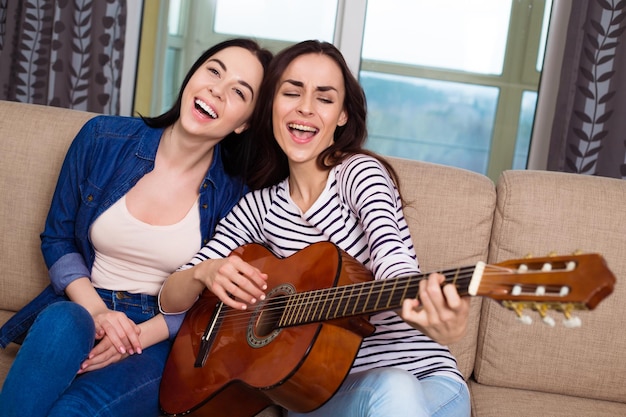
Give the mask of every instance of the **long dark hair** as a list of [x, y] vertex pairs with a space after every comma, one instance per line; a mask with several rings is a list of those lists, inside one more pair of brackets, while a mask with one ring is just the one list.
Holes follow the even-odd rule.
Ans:
[[345, 91], [344, 108], [348, 117], [347, 124], [337, 127], [334, 133], [334, 143], [323, 151], [317, 158], [318, 167], [328, 169], [339, 164], [352, 154], [361, 153], [370, 155], [378, 159], [388, 170], [397, 186], [398, 178], [390, 164], [381, 157], [363, 148], [367, 135], [366, 117], [367, 111], [365, 94], [361, 86], [350, 70], [341, 52], [331, 43], [314, 40], [307, 40], [288, 47], [277, 54], [271, 63], [259, 93], [259, 104], [254, 110], [251, 123], [253, 128], [256, 163], [250, 174], [249, 184], [251, 188], [263, 188], [277, 183], [289, 175], [288, 160], [273, 136], [272, 116], [273, 102], [282, 76], [289, 64], [301, 55], [310, 54], [320, 54], [330, 57], [339, 67], [343, 76]]
[[[244, 38], [234, 38], [219, 43], [206, 50], [195, 62], [188, 71], [182, 83], [176, 100], [170, 109], [161, 115], [154, 117], [141, 117], [147, 125], [157, 128], [164, 128], [173, 124], [179, 119], [180, 115], [183, 92], [194, 73], [211, 57], [220, 51], [230, 47], [238, 47], [246, 49], [258, 58], [266, 75], [273, 55], [269, 50], [262, 48], [255, 40]], [[223, 160], [225, 169], [228, 174], [235, 176], [246, 176], [252, 158], [251, 141], [251, 135], [247, 130], [240, 134], [232, 132], [221, 141], [219, 146]], [[257, 105], [262, 102], [257, 99]]]

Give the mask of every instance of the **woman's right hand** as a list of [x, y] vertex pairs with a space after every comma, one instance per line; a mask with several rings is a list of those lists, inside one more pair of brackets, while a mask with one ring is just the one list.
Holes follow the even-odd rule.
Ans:
[[209, 259], [202, 262], [194, 267], [194, 278], [200, 281], [225, 304], [233, 308], [245, 310], [249, 306], [265, 298], [267, 274], [263, 273], [257, 268], [243, 261], [239, 256], [233, 255], [222, 259]]
[[120, 354], [139, 352], [142, 348], [139, 339], [140, 328], [122, 312], [113, 311], [109, 309], [93, 286], [90, 279], [86, 277], [81, 277], [70, 283], [65, 289], [66, 295], [73, 301], [81, 305], [87, 309], [91, 315], [94, 321], [96, 333], [96, 339], [100, 340], [107, 334]]
[[100, 340], [107, 336], [120, 354], [128, 354], [141, 353], [142, 347], [139, 338], [141, 332], [140, 327], [127, 317], [125, 313], [107, 309], [103, 309], [92, 313], [96, 329], [96, 339]]

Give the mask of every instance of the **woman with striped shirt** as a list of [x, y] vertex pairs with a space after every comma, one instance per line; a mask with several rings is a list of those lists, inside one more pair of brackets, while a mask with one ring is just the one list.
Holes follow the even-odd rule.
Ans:
[[[231, 308], [245, 309], [265, 298], [267, 275], [230, 253], [247, 242], [266, 245], [277, 257], [287, 257], [316, 242], [331, 241], [372, 271], [377, 280], [419, 273], [419, 266], [403, 211], [395, 173], [384, 159], [362, 148], [366, 135], [366, 108], [364, 92], [348, 68], [340, 52], [332, 44], [307, 40], [283, 50], [274, 58], [259, 94], [260, 105], [255, 111], [252, 124], [256, 129], [258, 167], [254, 173], [251, 187], [256, 190], [247, 194], [219, 224], [213, 237], [190, 262], [169, 277], [161, 290], [160, 305], [164, 313], [176, 313], [190, 308], [204, 288], [208, 288]], [[370, 318], [377, 331], [364, 339], [350, 373], [336, 394], [326, 403], [305, 416], [470, 416], [469, 393], [455, 360], [445, 345], [460, 340], [466, 329], [470, 301], [460, 298], [453, 285], [441, 286], [444, 276], [432, 274], [420, 283], [419, 299], [404, 299], [401, 311], [379, 313]], [[302, 415], [291, 411], [289, 417]]]

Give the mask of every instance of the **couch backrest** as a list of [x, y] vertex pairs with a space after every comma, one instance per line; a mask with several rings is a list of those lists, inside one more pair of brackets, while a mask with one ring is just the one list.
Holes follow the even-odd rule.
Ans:
[[49, 281], [41, 253], [39, 236], [43, 227], [60, 168], [69, 144], [85, 121], [94, 116], [88, 113], [52, 107], [4, 101], [0, 101], [0, 232], [0, 257], [3, 269], [0, 284], [0, 308], [16, 311], [38, 294]]
[[[478, 261], [487, 261], [488, 248], [496, 199], [494, 183], [487, 177], [473, 172], [453, 167], [397, 158], [389, 158], [401, 178], [400, 188], [404, 198], [408, 204], [404, 211], [408, 222], [422, 272], [429, 272], [473, 265]], [[474, 364], [481, 299], [476, 297], [472, 302], [470, 326], [464, 340], [449, 347], [458, 361], [460, 370], [467, 379], [471, 374]]]
[[[541, 171], [506, 171], [497, 183], [497, 204], [490, 246], [490, 262], [494, 263], [531, 254], [535, 256], [546, 256], [553, 251], [560, 255], [569, 255], [577, 251], [598, 253], [604, 256], [609, 267], [617, 277], [614, 292], [592, 311], [575, 313], [582, 319], [582, 328], [568, 329], [561, 324], [562, 316], [556, 313], [549, 314], [557, 321], [554, 328], [545, 325], [535, 312], [526, 313], [534, 319], [534, 324], [528, 326], [517, 321], [513, 313], [492, 302], [483, 302], [475, 376], [478, 382], [489, 385], [528, 389], [592, 398], [626, 402], [626, 385], [623, 380], [626, 373], [626, 319], [623, 313], [626, 295], [626, 181], [592, 176]], [[598, 277], [589, 276], [584, 279], [593, 280]]]
[[[0, 101], [0, 231], [0, 257], [4, 271], [0, 286], [0, 309], [16, 311], [36, 295], [49, 282], [40, 250], [39, 235], [42, 231], [59, 170], [68, 147], [80, 127], [94, 114], [46, 106]], [[405, 212], [423, 272], [427, 272], [475, 264], [479, 260], [486, 260], [496, 198], [494, 183], [486, 177], [463, 169], [397, 158], [389, 158], [401, 178], [402, 193], [408, 203]], [[451, 347], [465, 376], [469, 377], [473, 370], [481, 299], [473, 299], [471, 326], [465, 339]]]

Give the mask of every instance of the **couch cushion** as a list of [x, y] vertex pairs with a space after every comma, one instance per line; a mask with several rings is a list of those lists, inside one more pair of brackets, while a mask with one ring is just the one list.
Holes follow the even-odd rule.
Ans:
[[604, 401], [534, 391], [505, 388], [482, 385], [471, 382], [470, 387], [473, 415], [481, 417], [526, 417], [531, 416], [564, 417], [582, 416], [605, 417], [626, 416], [626, 404], [616, 402]]
[[564, 256], [578, 251], [601, 253], [618, 279], [614, 292], [592, 311], [577, 312], [583, 327], [571, 329], [563, 327], [559, 313], [551, 313], [557, 324], [552, 328], [542, 323], [535, 312], [526, 313], [534, 318], [534, 325], [524, 325], [517, 320], [514, 314], [491, 301], [483, 303], [475, 376], [478, 383], [504, 387], [519, 388], [598, 399], [626, 402], [626, 386], [623, 382], [626, 374], [626, 362], [623, 357], [626, 347], [626, 320], [623, 313], [623, 306], [626, 301], [626, 226], [626, 181], [581, 175], [541, 171], [506, 171], [501, 177], [497, 186], [498, 199], [490, 248], [490, 263], [528, 255], [545, 256], [552, 251]]
[[[464, 266], [473, 265], [479, 260], [486, 261], [496, 197], [494, 184], [490, 179], [483, 175], [457, 168], [429, 163], [395, 158], [389, 158], [401, 179], [400, 185], [403, 197], [407, 202], [405, 213], [422, 271], [427, 272]], [[473, 368], [481, 300], [477, 298], [472, 300], [472, 306], [468, 331], [464, 339], [449, 347], [459, 363], [459, 368], [467, 379], [470, 375]]]
[[0, 242], [0, 258], [2, 262], [2, 278], [0, 282], [0, 309], [16, 311], [38, 294], [49, 281], [40, 248], [39, 235], [42, 231], [61, 165], [70, 143], [80, 128], [92, 115], [88, 113], [44, 106], [4, 101], [0, 101], [0, 196], [0, 228], [2, 235]]

